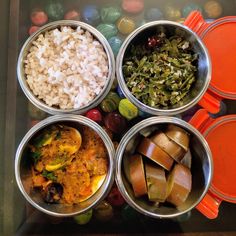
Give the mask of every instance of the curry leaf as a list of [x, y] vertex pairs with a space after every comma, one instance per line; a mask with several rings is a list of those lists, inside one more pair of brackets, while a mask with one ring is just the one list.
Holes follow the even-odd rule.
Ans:
[[53, 172], [50, 172], [46, 170], [43, 170], [42, 175], [44, 177], [48, 179], [49, 180], [56, 181], [57, 179]]

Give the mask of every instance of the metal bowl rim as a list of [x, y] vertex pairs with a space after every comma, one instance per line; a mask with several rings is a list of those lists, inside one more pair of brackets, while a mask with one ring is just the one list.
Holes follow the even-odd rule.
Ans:
[[[109, 192], [111, 188], [114, 181], [114, 171], [115, 167], [114, 162], [115, 151], [114, 146], [107, 133], [95, 122], [83, 116], [77, 115], [54, 115], [43, 120], [38, 123], [29, 130], [25, 135], [18, 146], [15, 157], [15, 178], [18, 186], [21, 192], [28, 202], [33, 206], [39, 210], [49, 215], [60, 217], [64, 217], [71, 216], [83, 213], [96, 206], [104, 199]], [[25, 147], [32, 137], [39, 131], [46, 127], [59, 122], [69, 122], [75, 122], [79, 124], [87, 126], [91, 128], [99, 134], [103, 141], [108, 153], [109, 162], [109, 166], [106, 178], [103, 184], [103, 190], [100, 195], [98, 199], [91, 205], [81, 211], [72, 213], [59, 213], [50, 211], [44, 208], [39, 205], [34, 201], [32, 199], [29, 195], [25, 190], [21, 180], [20, 173], [20, 163], [22, 159], [22, 155]]]
[[[48, 113], [53, 115], [60, 114], [67, 114], [72, 113], [81, 114], [92, 108], [96, 106], [103, 100], [110, 90], [114, 81], [115, 77], [115, 60], [114, 55], [110, 46], [108, 42], [104, 36], [95, 28], [83, 22], [72, 20], [60, 20], [58, 21], [51, 22], [43, 26], [37, 31], [30, 35], [23, 45], [20, 51], [17, 62], [17, 75], [18, 81], [25, 95], [35, 106], [44, 111]], [[23, 61], [25, 58], [26, 53], [33, 41], [41, 34], [50, 30], [60, 27], [61, 26], [69, 26], [80, 27], [90, 32], [102, 45], [107, 56], [108, 60], [109, 73], [108, 74], [106, 83], [101, 92], [90, 102], [84, 106], [80, 108], [70, 109], [62, 109], [51, 107], [41, 100], [36, 97], [31, 90], [27, 84], [25, 75], [24, 74]]]
[[[116, 65], [116, 72], [118, 83], [122, 91], [127, 98], [139, 108], [143, 111], [153, 115], [175, 115], [183, 112], [187, 110], [198, 103], [203, 96], [210, 84], [211, 77], [212, 73], [212, 65], [208, 50], [199, 37], [196, 33], [186, 26], [176, 22], [165, 20], [161, 20], [157, 21], [154, 21], [147, 23], [133, 31], [125, 40], [122, 45], [117, 56]], [[122, 65], [125, 52], [128, 46], [133, 39], [140, 33], [144, 30], [148, 29], [150, 27], [157, 26], [162, 24], [163, 26], [168, 25], [178, 27], [186, 31], [192, 35], [201, 47], [206, 57], [207, 64], [208, 66], [208, 70], [206, 78], [204, 82], [204, 86], [200, 93], [192, 100], [186, 104], [182, 106], [176, 108], [170, 109], [160, 109], [151, 107], [141, 102], [131, 94], [130, 90], [127, 88], [124, 76], [122, 70]]]

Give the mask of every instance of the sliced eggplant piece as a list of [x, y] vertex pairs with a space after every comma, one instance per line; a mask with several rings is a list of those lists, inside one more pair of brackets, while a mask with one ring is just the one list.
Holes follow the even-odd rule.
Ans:
[[169, 124], [165, 133], [168, 137], [170, 139], [179, 145], [187, 152], [189, 147], [190, 136], [188, 132], [187, 132], [182, 128], [181, 128], [178, 126], [171, 124]]
[[157, 132], [156, 134], [151, 137], [152, 142], [159, 146], [161, 148], [172, 157], [175, 161], [180, 162], [184, 156], [186, 152], [182, 147], [173, 141], [169, 139], [165, 133], [161, 132]]
[[179, 206], [183, 204], [186, 200], [191, 190], [192, 186], [192, 176], [189, 168], [188, 168], [181, 164], [176, 164], [171, 172], [168, 177], [167, 184], [168, 184], [167, 189], [167, 201], [178, 207]]
[[135, 196], [138, 197], [147, 194], [147, 189], [145, 176], [144, 167], [143, 163], [142, 156], [138, 154], [137, 154], [130, 157], [130, 178], [134, 193]]
[[137, 151], [147, 157], [167, 170], [170, 170], [174, 161], [169, 155], [158, 146], [149, 139], [144, 137], [138, 147]]
[[165, 202], [167, 194], [167, 182], [164, 169], [156, 165], [152, 165], [148, 163], [145, 163], [145, 167], [146, 179], [148, 191], [148, 197], [150, 201], [159, 202]]

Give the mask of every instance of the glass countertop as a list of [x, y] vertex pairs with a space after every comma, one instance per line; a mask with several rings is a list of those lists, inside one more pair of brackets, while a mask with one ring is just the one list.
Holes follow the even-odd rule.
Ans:
[[[71, 235], [94, 234], [148, 234], [167, 233], [171, 234], [178, 233], [201, 233], [216, 232], [224, 232], [230, 235], [236, 235], [236, 205], [230, 203], [224, 202], [220, 205], [219, 216], [213, 220], [209, 220], [195, 209], [188, 213], [175, 219], [166, 220], [162, 219], [151, 219], [132, 211], [126, 213], [127, 204], [118, 209], [114, 209], [114, 216], [110, 221], [102, 222], [92, 219], [87, 225], [78, 225], [72, 217], [68, 218], [57, 218], [45, 215], [29, 205], [20, 192], [15, 181], [14, 170], [14, 161], [16, 148], [27, 131], [38, 121], [42, 118], [41, 113], [37, 113], [37, 108], [32, 113], [32, 107], [23, 93], [17, 81], [16, 72], [16, 66], [18, 54], [21, 47], [29, 35], [29, 30], [32, 24], [30, 20], [30, 15], [33, 9], [46, 9], [49, 4], [57, 3], [61, 4], [64, 12], [75, 10], [79, 12], [83, 22], [83, 10], [88, 5], [92, 5], [100, 9], [108, 5], [117, 7], [121, 7], [121, 1], [89, 0], [85, 1], [73, 0], [49, 1], [51, 0], [1, 0], [2, 6], [0, 10], [2, 19], [0, 30], [2, 38], [1, 59], [1, 69], [2, 73], [0, 83], [0, 101], [1, 107], [0, 120], [1, 133], [0, 152], [0, 210], [0, 234], [5, 236], [12, 235]], [[216, 16], [215, 18], [232, 15], [236, 15], [236, 1], [232, 0], [225, 1], [221, 0], [217, 1], [224, 11], [217, 15], [217, 9], [206, 10], [206, 3], [209, 1], [201, 0], [196, 1], [178, 0], [174, 1], [156, 0], [144, 0], [144, 8], [138, 13], [128, 13], [122, 10], [122, 17], [126, 16], [135, 22], [137, 27], [153, 19], [156, 20], [157, 14], [161, 13], [160, 19], [172, 20], [180, 22], [184, 21], [184, 15], [192, 9], [198, 9], [202, 10], [204, 18], [209, 21], [215, 20], [211, 16]], [[236, 114], [236, 104], [234, 101], [226, 100], [224, 102], [225, 108], [222, 114]], [[167, 6], [180, 11], [174, 14], [167, 11]], [[127, 35], [123, 35], [118, 32], [118, 37], [124, 40]], [[149, 9], [155, 9], [153, 14]]]

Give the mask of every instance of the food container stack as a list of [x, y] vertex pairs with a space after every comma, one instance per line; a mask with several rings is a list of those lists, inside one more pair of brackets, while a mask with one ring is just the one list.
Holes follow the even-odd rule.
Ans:
[[[20, 143], [16, 153], [15, 171], [18, 185], [22, 193], [28, 201], [39, 210], [50, 215], [63, 217], [76, 215], [75, 220], [78, 224], [86, 224], [93, 217], [100, 221], [110, 221], [114, 216], [116, 211], [126, 212], [127, 206], [125, 202], [138, 212], [154, 218], [170, 218], [179, 216], [191, 211], [195, 207], [209, 218], [216, 218], [220, 201], [236, 202], [235, 190], [228, 185], [223, 186], [222, 173], [226, 173], [227, 182], [232, 182], [234, 158], [234, 153], [225, 141], [233, 139], [231, 133], [235, 128], [234, 116], [226, 116], [213, 120], [208, 112], [219, 114], [222, 98], [235, 99], [235, 84], [231, 77], [235, 63], [233, 55], [235, 45], [232, 34], [235, 23], [234, 17], [226, 17], [207, 24], [201, 15], [202, 7], [196, 4], [186, 4], [182, 10], [169, 5], [162, 11], [155, 7], [144, 9], [145, 2], [124, 0], [120, 6], [104, 6], [101, 10], [95, 5], [85, 5], [82, 11], [64, 6], [61, 2], [48, 1], [46, 8], [34, 9], [30, 16], [32, 25], [29, 30], [30, 36], [23, 46], [19, 55], [17, 70], [19, 84], [30, 102], [31, 128]], [[204, 5], [205, 14], [214, 19], [222, 14], [221, 6], [213, 1]], [[197, 104], [207, 109], [198, 111], [188, 123], [171, 116], [183, 114], [195, 109]], [[214, 49], [223, 41], [219, 35], [222, 30], [228, 42], [223, 51]], [[219, 153], [223, 156], [224, 149], [231, 153], [223, 159], [228, 161], [220, 171], [222, 164], [217, 157]], [[164, 16], [170, 20], [182, 21], [181, 15], [185, 17], [190, 13], [184, 24], [163, 20]], [[222, 126], [227, 127], [226, 139], [221, 138]], [[148, 23], [136, 20], [137, 14], [142, 14]], [[38, 122], [46, 117], [46, 113], [57, 115]], [[224, 144], [221, 150], [216, 147], [219, 143]], [[212, 150], [215, 169], [213, 174]], [[209, 10], [212, 3], [215, 11]], [[116, 176], [116, 184], [113, 183]]]

